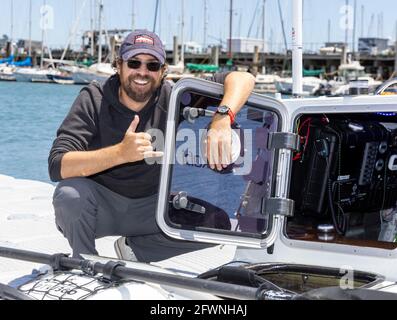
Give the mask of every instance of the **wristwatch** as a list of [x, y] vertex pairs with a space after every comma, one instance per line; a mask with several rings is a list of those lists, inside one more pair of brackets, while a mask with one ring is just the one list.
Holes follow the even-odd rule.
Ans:
[[234, 124], [235, 120], [235, 115], [233, 111], [227, 106], [226, 105], [222, 105], [217, 108], [216, 114], [224, 115], [228, 115], [230, 117], [231, 123], [232, 124]]

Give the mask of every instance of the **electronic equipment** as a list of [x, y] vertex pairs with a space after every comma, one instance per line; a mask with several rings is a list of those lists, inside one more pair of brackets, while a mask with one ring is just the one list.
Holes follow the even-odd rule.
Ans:
[[355, 212], [367, 213], [395, 207], [397, 199], [397, 129], [392, 130], [378, 121], [367, 120], [342, 117], [327, 117], [325, 122], [321, 116], [315, 116], [305, 121], [308, 126], [305, 147], [300, 158], [295, 160], [293, 165], [291, 191], [291, 198], [295, 200], [297, 210], [303, 215], [329, 215], [332, 210], [344, 213]]

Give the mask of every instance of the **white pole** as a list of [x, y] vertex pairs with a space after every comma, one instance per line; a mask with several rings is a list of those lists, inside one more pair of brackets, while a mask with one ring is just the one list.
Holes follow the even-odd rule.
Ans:
[[293, 0], [293, 28], [292, 32], [293, 50], [293, 58], [292, 62], [293, 66], [293, 96], [297, 97], [301, 96], [303, 92], [303, 86], [302, 82], [303, 72], [303, 40], [302, 36], [303, 30], [303, 5], [302, 0]]

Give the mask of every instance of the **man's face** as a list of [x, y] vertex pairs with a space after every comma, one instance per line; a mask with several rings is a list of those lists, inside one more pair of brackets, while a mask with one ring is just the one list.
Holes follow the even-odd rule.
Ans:
[[118, 66], [122, 90], [133, 100], [136, 102], [145, 102], [149, 100], [155, 91], [159, 88], [164, 72], [164, 66], [158, 71], [149, 71], [146, 63], [155, 62], [159, 63], [157, 59], [150, 55], [145, 54], [141, 54], [129, 59], [135, 61], [135, 67], [140, 64], [139, 68], [134, 69], [128, 67], [128, 61], [121, 61]]

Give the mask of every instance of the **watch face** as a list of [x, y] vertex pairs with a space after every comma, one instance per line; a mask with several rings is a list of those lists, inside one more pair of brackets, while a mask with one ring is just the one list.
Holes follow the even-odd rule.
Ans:
[[229, 108], [226, 106], [221, 106], [218, 108], [218, 112], [222, 114], [228, 114]]

